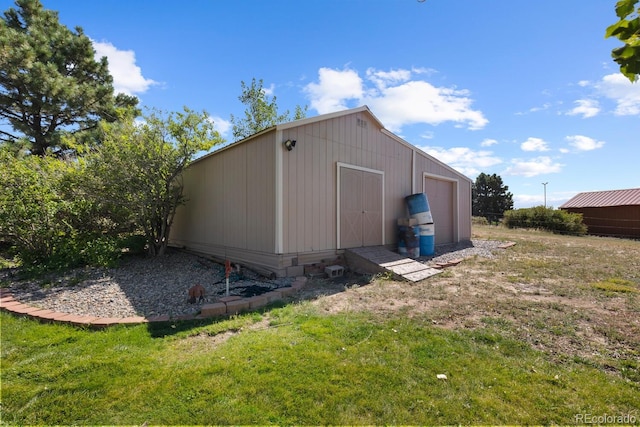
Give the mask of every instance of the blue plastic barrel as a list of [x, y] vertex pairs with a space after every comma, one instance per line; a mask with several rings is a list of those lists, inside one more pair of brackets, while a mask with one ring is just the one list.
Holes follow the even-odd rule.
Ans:
[[406, 233], [405, 229], [409, 227], [403, 226], [398, 226], [398, 253], [402, 255], [407, 255], [406, 238]]
[[429, 224], [419, 224], [420, 234], [419, 238], [420, 254], [422, 256], [427, 256], [434, 255], [435, 251], [435, 228], [433, 223]]
[[420, 230], [419, 226], [398, 226], [398, 254], [406, 255], [412, 258], [418, 258], [420, 255]]
[[424, 224], [433, 223], [433, 220], [428, 201], [427, 197], [425, 193], [417, 193], [412, 195], [405, 197], [405, 201], [411, 218], [417, 219], [418, 224]]

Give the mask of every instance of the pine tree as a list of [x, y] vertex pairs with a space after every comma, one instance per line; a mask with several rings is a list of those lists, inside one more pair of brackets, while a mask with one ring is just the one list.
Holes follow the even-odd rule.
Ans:
[[501, 177], [495, 174], [489, 175], [482, 173], [476, 178], [475, 182], [472, 186], [472, 215], [484, 217], [490, 222], [495, 222], [502, 218], [505, 211], [513, 209], [513, 197], [512, 193], [508, 192], [508, 186], [504, 185]]
[[0, 123], [5, 125], [0, 131], [0, 142], [14, 146], [24, 145], [32, 154], [43, 156], [47, 153], [60, 154], [76, 150], [81, 133], [96, 128], [100, 119], [111, 121], [119, 119], [118, 109], [134, 108], [137, 103], [137, 98], [121, 94], [114, 96], [113, 80], [108, 71], [106, 56], [97, 62], [94, 58], [95, 52], [91, 41], [83, 32], [82, 28], [76, 27], [75, 32], [60, 24], [57, 12], [44, 9], [39, 0], [16, 0], [17, 9], [9, 8], [0, 21]]

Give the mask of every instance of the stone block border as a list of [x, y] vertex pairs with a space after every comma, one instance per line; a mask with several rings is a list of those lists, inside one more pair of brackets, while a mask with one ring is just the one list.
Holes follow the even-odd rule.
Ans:
[[279, 288], [264, 294], [248, 298], [244, 298], [237, 296], [224, 297], [213, 303], [203, 305], [199, 315], [186, 315], [171, 317], [167, 315], [147, 317], [136, 316], [123, 318], [103, 318], [60, 313], [27, 305], [15, 300], [11, 292], [5, 289], [0, 289], [0, 310], [46, 322], [66, 323], [78, 326], [84, 326], [98, 329], [120, 324], [136, 324], [160, 322], [167, 322], [173, 320], [191, 320], [234, 315], [243, 312], [255, 310], [277, 301], [293, 295], [304, 287], [307, 281], [306, 277], [298, 276], [290, 287]]

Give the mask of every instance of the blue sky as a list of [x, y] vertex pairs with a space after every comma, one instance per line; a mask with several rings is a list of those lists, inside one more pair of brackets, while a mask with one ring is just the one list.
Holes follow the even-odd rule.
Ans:
[[[279, 109], [293, 111], [296, 105], [309, 105], [307, 117], [366, 104], [388, 129], [474, 179], [481, 172], [500, 175], [513, 194], [516, 208], [543, 204], [543, 182], [547, 182], [547, 205], [556, 207], [579, 192], [640, 187], [640, 82], [633, 85], [621, 75], [609, 52], [620, 43], [603, 37], [606, 27], [615, 21], [614, 0], [539, 0], [532, 2], [505, 0], [320, 0], [226, 1], [219, 0], [147, 1], [42, 0], [46, 8], [58, 11], [61, 22], [70, 27], [80, 26], [93, 41], [99, 55], [108, 55], [117, 90], [138, 96], [142, 105], [175, 112], [184, 106], [209, 112], [223, 136], [231, 141], [230, 114], [241, 115], [245, 109], [238, 99], [241, 80], [262, 79], [270, 95], [276, 95]], [[0, 0], [3, 11], [14, 5], [11, 1]]]

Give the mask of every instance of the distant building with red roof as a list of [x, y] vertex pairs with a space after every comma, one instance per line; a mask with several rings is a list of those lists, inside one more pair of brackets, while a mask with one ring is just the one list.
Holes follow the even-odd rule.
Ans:
[[590, 234], [640, 239], [640, 188], [631, 189], [587, 192], [579, 193], [558, 208], [574, 213], [582, 213], [583, 221], [588, 227], [588, 233]]

